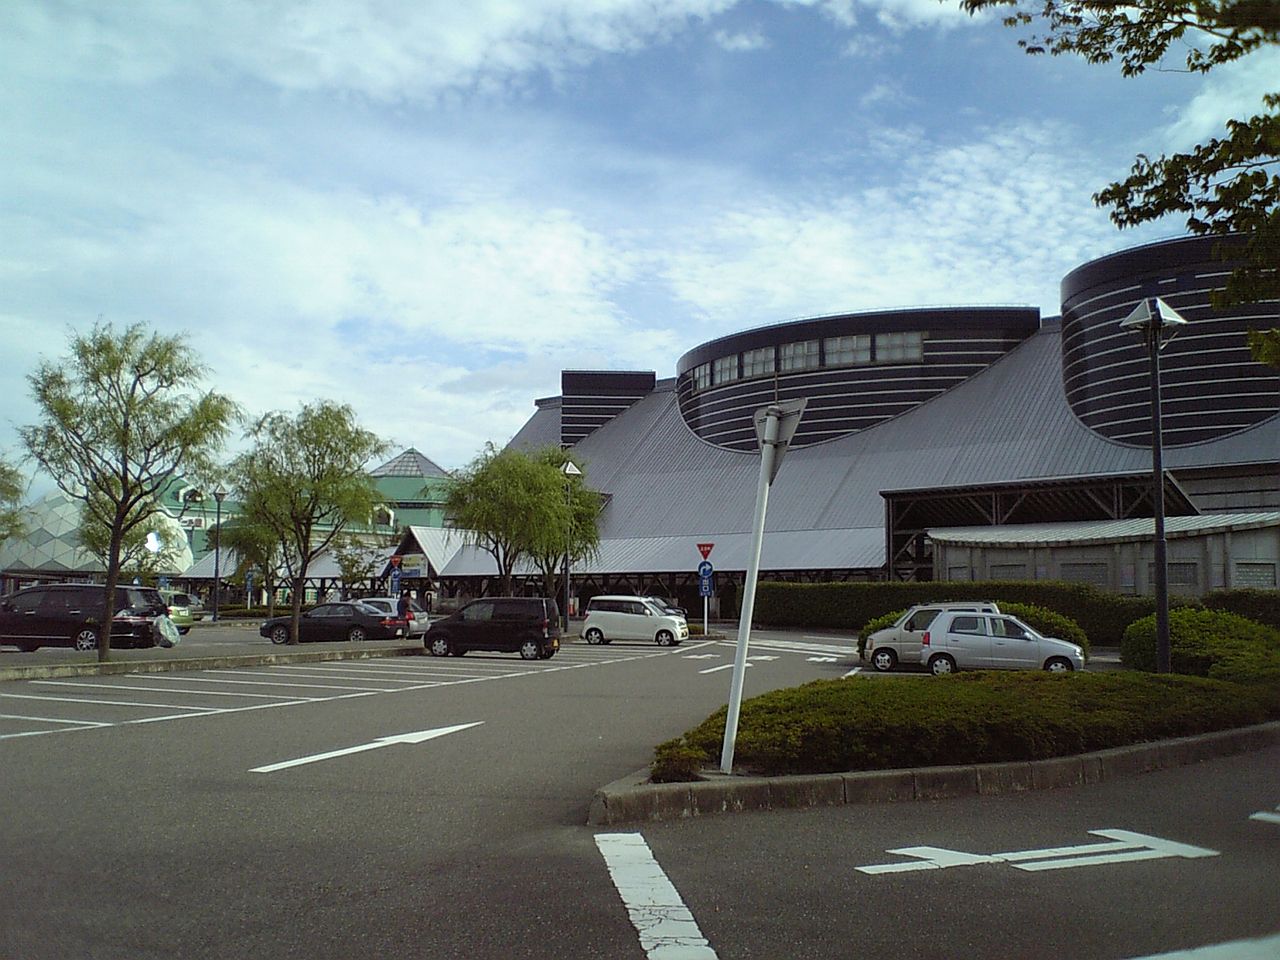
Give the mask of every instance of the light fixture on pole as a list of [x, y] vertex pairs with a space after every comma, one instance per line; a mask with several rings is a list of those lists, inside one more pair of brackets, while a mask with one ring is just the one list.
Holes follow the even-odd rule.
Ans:
[[1159, 297], [1143, 299], [1120, 324], [1121, 329], [1140, 335], [1148, 346], [1150, 370], [1152, 474], [1154, 519], [1154, 571], [1156, 602], [1156, 668], [1158, 673], [1170, 673], [1170, 649], [1167, 550], [1165, 528], [1164, 473], [1162, 459], [1162, 430], [1160, 352], [1164, 336], [1174, 334], [1188, 322]]
[[573, 477], [582, 477], [582, 472], [572, 460], [567, 460], [562, 467], [562, 471], [566, 479], [565, 487], [566, 495], [566, 529], [564, 569], [564, 608], [562, 613], [563, 631], [567, 635], [569, 627], [571, 557], [572, 523], [572, 489]]
[[220, 526], [221, 506], [227, 492], [220, 483], [213, 492], [216, 503], [215, 536], [214, 546], [215, 558], [213, 594], [213, 603], [212, 620], [216, 622], [219, 618], [221, 533]]

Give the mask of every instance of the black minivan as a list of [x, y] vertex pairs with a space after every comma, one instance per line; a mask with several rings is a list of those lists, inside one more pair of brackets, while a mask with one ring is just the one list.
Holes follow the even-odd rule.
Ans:
[[555, 600], [529, 597], [489, 597], [475, 600], [462, 607], [457, 613], [433, 623], [424, 638], [424, 647], [435, 656], [460, 656], [471, 650], [519, 652], [524, 660], [549, 659], [558, 651], [560, 643], [559, 609]]
[[[89, 651], [97, 648], [103, 616], [105, 586], [101, 584], [53, 584], [26, 588], [0, 598], [0, 643], [17, 645], [22, 651], [31, 652], [42, 646], [73, 646], [76, 650]], [[155, 588], [118, 584], [113, 612], [112, 641], [114, 646], [154, 646], [156, 642], [156, 620], [169, 612], [165, 601]]]

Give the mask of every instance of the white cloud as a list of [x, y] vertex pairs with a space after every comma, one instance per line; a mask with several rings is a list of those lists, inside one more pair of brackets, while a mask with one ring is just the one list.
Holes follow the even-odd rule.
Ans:
[[714, 42], [723, 49], [730, 52], [748, 52], [765, 49], [769, 46], [769, 40], [758, 30], [747, 32], [737, 32], [731, 33], [724, 30], [718, 30], [713, 35]]
[[281, 0], [226, 0], [218, 4], [175, 4], [165, 0], [133, 0], [126, 4], [9, 4], [0, 15], [0, 57], [12, 71], [40, 76], [66, 74], [129, 83], [144, 83], [180, 73], [214, 76], [244, 75], [289, 91], [349, 91], [377, 100], [430, 99], [451, 88], [500, 88], [533, 74], [660, 42], [693, 21], [702, 21], [734, 5], [737, 0], [529, 0], [517, 4], [500, 0], [425, 0], [413, 4], [376, 0], [318, 0], [304, 5]]
[[765, 195], [757, 204], [738, 206], [686, 238], [668, 264], [669, 281], [692, 308], [720, 330], [793, 317], [891, 306], [966, 303], [1032, 303], [1047, 316], [1058, 313], [1057, 279], [1088, 258], [1124, 245], [1088, 199], [1101, 174], [1061, 151], [1060, 144], [1072, 140], [1071, 131], [1052, 125], [1015, 124], [945, 148], [922, 140], [898, 154], [903, 159], [901, 175], [887, 186], [806, 196]]
[[1163, 133], [1168, 149], [1184, 151], [1209, 138], [1225, 136], [1225, 121], [1229, 118], [1245, 118], [1265, 112], [1261, 97], [1266, 93], [1280, 93], [1280, 50], [1273, 47], [1258, 51], [1244, 59], [1218, 68], [1206, 76], [1201, 89], [1186, 106], [1179, 110], [1174, 121]]

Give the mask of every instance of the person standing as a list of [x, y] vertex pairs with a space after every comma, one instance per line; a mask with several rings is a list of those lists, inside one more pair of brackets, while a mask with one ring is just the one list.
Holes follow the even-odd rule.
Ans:
[[410, 602], [410, 590], [404, 590], [401, 595], [397, 603], [397, 618], [406, 623], [406, 632], [408, 624], [413, 618]]

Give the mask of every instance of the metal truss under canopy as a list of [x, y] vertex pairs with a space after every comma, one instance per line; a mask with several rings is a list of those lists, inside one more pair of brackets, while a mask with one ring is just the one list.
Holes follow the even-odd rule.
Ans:
[[[1097, 520], [1116, 520], [1154, 516], [1151, 475], [1147, 473], [1117, 474], [963, 486], [881, 491], [885, 507], [886, 554], [889, 579], [902, 580], [928, 579], [932, 574], [932, 553], [924, 532], [931, 527], [996, 526], [1019, 524]], [[1167, 471], [1164, 475], [1166, 514], [1173, 516], [1192, 516], [1200, 513], [1177, 481]]]

